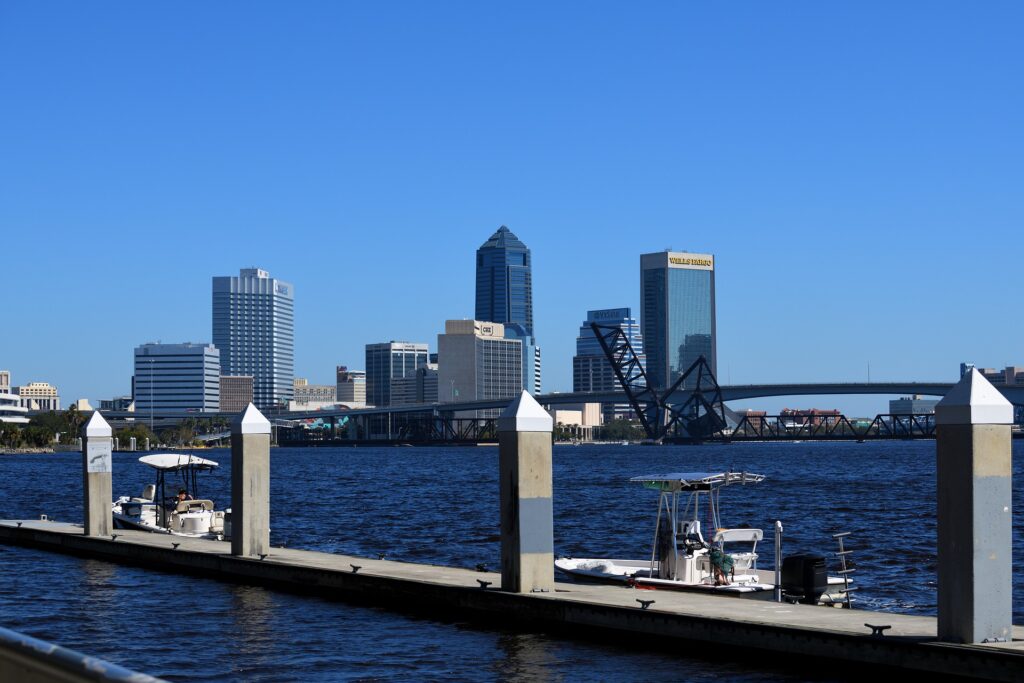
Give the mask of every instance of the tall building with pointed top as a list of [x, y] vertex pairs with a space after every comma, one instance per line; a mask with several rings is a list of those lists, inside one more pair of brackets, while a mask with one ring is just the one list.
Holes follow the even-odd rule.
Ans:
[[475, 320], [504, 324], [506, 338], [521, 340], [523, 359], [522, 365], [523, 387], [535, 394], [541, 393], [541, 353], [534, 337], [532, 295], [532, 266], [530, 249], [503, 224], [476, 252], [476, 299]]
[[531, 252], [506, 226], [502, 226], [477, 250], [476, 287], [476, 304], [475, 319], [505, 324], [510, 323], [519, 323], [528, 335], [533, 335]]
[[253, 377], [253, 403], [261, 409], [286, 403], [293, 396], [294, 362], [294, 288], [292, 284], [271, 277], [267, 271], [255, 268], [240, 269], [239, 276], [214, 277], [212, 291], [212, 331], [213, 343], [219, 350], [223, 375], [247, 375]]

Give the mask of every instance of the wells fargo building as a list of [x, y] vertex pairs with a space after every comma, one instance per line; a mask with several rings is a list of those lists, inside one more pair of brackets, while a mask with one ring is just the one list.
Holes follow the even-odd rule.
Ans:
[[651, 384], [660, 390], [669, 387], [701, 355], [705, 356], [713, 371], [717, 375], [714, 255], [667, 251], [641, 255], [641, 324], [646, 356], [646, 371]]

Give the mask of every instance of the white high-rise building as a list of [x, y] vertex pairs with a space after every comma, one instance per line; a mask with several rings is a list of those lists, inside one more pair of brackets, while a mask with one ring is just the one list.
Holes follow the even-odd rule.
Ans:
[[267, 271], [255, 268], [241, 269], [239, 276], [214, 277], [212, 291], [212, 317], [213, 343], [220, 350], [222, 371], [226, 375], [248, 375], [254, 377], [253, 402], [261, 409], [285, 403], [292, 397], [294, 372], [294, 288], [292, 284], [271, 277]]

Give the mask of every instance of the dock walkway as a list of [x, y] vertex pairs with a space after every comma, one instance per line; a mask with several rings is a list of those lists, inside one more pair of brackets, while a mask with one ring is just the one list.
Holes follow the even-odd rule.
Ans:
[[[134, 531], [118, 531], [115, 537], [86, 537], [81, 526], [47, 521], [0, 520], [0, 539], [2, 543], [205, 576], [222, 580], [270, 585], [433, 614], [494, 621], [507, 625], [603, 635], [639, 642], [687, 641], [751, 656], [777, 655], [776, 664], [812, 658], [865, 666], [893, 667], [931, 673], [1003, 681], [1024, 681], [1024, 627], [1014, 627], [1014, 642], [976, 645], [937, 643], [935, 617], [829, 608], [666, 591], [635, 590], [617, 586], [559, 583], [555, 592], [516, 594], [499, 591], [500, 577], [497, 573], [274, 547], [263, 559], [231, 556], [229, 543]], [[865, 623], [891, 626], [882, 637], [873, 636]], [[639, 599], [654, 601], [642, 610]]]

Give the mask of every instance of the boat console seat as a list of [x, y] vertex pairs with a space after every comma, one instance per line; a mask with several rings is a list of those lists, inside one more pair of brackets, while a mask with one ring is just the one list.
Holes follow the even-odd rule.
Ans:
[[734, 562], [734, 571], [756, 569], [756, 563], [758, 556], [756, 552], [756, 544], [763, 539], [763, 529], [719, 529], [714, 537], [714, 541], [725, 551], [725, 544], [730, 542], [737, 543], [752, 543], [751, 549], [747, 552], [728, 552]]
[[132, 497], [129, 502], [149, 503], [153, 502], [156, 494], [156, 489], [155, 484], [150, 484], [145, 486], [139, 497]]
[[704, 538], [702, 535], [699, 520], [689, 520], [681, 522], [677, 537], [685, 542], [687, 547], [693, 549], [698, 549], [704, 547], [705, 543]]
[[213, 501], [204, 499], [198, 500], [190, 500], [180, 501], [177, 503], [175, 511], [178, 513], [182, 513], [213, 510], [214, 506]]

